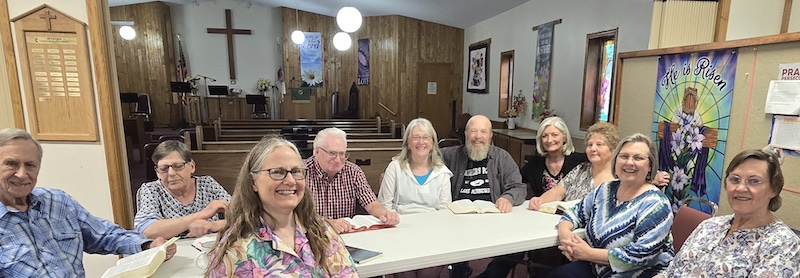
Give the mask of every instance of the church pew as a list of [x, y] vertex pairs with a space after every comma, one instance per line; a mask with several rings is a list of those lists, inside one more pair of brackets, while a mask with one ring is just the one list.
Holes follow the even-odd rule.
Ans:
[[[265, 133], [260, 133], [258, 134], [239, 134], [229, 135], [223, 134], [218, 137], [218, 141], [255, 141], [260, 140], [265, 136], [273, 134]], [[392, 134], [386, 133], [348, 133], [347, 136], [348, 139], [389, 139], [393, 138]], [[317, 134], [309, 134], [309, 137], [313, 139]]]
[[[196, 169], [195, 173], [198, 175], [209, 175], [215, 179], [227, 190], [232, 193], [235, 186], [238, 173], [246, 157], [249, 150], [200, 150], [191, 152], [196, 165]], [[350, 155], [349, 161], [358, 165], [364, 172], [372, 190], [377, 194], [380, 187], [380, 175], [388, 165], [392, 158], [400, 152], [401, 148], [348, 148], [347, 151]]]
[[[402, 139], [350, 139], [348, 142], [348, 148], [393, 148], [402, 146]], [[203, 141], [204, 150], [249, 150], [259, 141]], [[313, 146], [313, 140], [308, 140], [308, 146]]]
[[[280, 135], [283, 130], [275, 129], [269, 129], [237, 130], [230, 132], [221, 125], [221, 121], [214, 121], [214, 141], [245, 141], [260, 140], [263, 136], [270, 135]], [[343, 130], [349, 133], [348, 136], [353, 135], [353, 138], [360, 138], [364, 139], [369, 138], [401, 138], [403, 134], [395, 132], [389, 133], [380, 132], [376, 129], [367, 130], [355, 129], [344, 127]], [[315, 133], [319, 131], [319, 129], [313, 129], [309, 132], [311, 137], [313, 137]], [[389, 130], [395, 130], [396, 125]], [[374, 136], [369, 134], [377, 134]]]
[[[279, 128], [251, 129], [236, 129], [223, 126], [221, 130], [221, 134], [243, 134], [266, 133], [281, 133], [283, 129]], [[374, 128], [366, 128], [344, 127], [338, 127], [342, 130], [348, 133], [380, 133]], [[311, 131], [319, 131], [325, 128], [312, 127]], [[305, 128], [304, 126], [299, 128]]]

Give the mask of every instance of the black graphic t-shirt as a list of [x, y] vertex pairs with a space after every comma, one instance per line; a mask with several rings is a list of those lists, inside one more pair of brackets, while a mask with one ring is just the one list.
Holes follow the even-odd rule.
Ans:
[[460, 188], [458, 199], [463, 199], [492, 201], [490, 192], [489, 181], [487, 171], [488, 158], [481, 161], [474, 161], [470, 160], [464, 173], [464, 183]]

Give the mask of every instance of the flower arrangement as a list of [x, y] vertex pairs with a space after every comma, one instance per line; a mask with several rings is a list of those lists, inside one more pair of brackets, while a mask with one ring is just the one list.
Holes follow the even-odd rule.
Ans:
[[261, 93], [263, 94], [267, 92], [270, 89], [271, 85], [271, 81], [265, 78], [259, 78], [256, 83], [256, 90]]
[[523, 114], [527, 107], [527, 102], [526, 98], [522, 95], [522, 90], [519, 91], [521, 92], [517, 95], [513, 95], [512, 98], [511, 108], [505, 111], [504, 114], [508, 117], [517, 117], [521, 114]]
[[678, 196], [682, 200], [689, 191], [692, 185], [691, 176], [693, 175], [698, 156], [703, 147], [703, 141], [705, 137], [701, 132], [699, 126], [701, 125], [699, 117], [691, 112], [677, 111], [679, 128], [670, 134], [671, 138], [670, 147], [671, 152], [670, 156], [675, 162], [672, 173], [673, 177], [669, 180], [674, 191], [673, 195]]

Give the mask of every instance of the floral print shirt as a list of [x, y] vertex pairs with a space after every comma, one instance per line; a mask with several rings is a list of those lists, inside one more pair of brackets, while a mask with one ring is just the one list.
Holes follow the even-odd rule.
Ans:
[[712, 218], [704, 221], [693, 231], [664, 274], [665, 277], [800, 277], [800, 238], [783, 222], [778, 220], [762, 227], [735, 231], [725, 239], [725, 236], [730, 229], [733, 215], [726, 215]]
[[270, 228], [263, 222], [255, 234], [239, 240], [227, 251], [220, 266], [210, 271], [208, 277], [333, 277], [358, 277], [355, 265], [341, 238], [325, 223], [325, 233], [330, 239], [330, 249], [327, 253], [330, 273], [325, 273], [322, 267], [317, 266], [305, 229], [298, 223], [295, 232], [295, 240], [294, 245], [290, 245], [276, 236]]

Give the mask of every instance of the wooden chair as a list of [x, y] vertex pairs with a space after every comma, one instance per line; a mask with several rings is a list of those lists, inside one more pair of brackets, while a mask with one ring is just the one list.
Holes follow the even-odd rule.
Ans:
[[439, 140], [438, 145], [439, 148], [443, 148], [453, 146], [459, 146], [463, 144], [462, 141], [462, 140], [455, 138], [444, 138]]
[[[679, 251], [686, 240], [692, 232], [701, 222], [714, 216], [718, 208], [716, 204], [707, 200], [695, 197], [690, 197], [683, 200], [682, 204], [675, 215], [671, 230], [673, 238], [673, 245], [675, 253]], [[710, 207], [712, 211], [711, 215], [693, 208], [688, 205], [691, 201], [699, 202]]]

